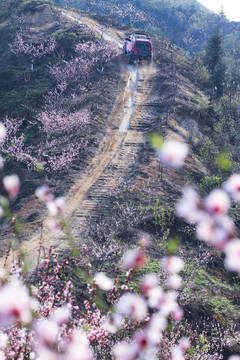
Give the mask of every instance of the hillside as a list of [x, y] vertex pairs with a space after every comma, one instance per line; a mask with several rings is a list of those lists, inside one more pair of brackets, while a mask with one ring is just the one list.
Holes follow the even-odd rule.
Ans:
[[150, 1], [140, 0], [128, 1], [116, 0], [112, 1], [106, 0], [102, 0], [97, 2], [93, 1], [63, 0], [56, 0], [57, 3], [87, 11], [100, 14], [109, 14], [113, 17], [123, 22], [129, 26], [135, 26], [160, 35], [164, 36], [177, 46], [191, 53], [202, 51], [205, 47], [210, 34], [213, 32], [216, 26], [220, 24], [223, 34], [229, 55], [233, 56], [239, 46], [238, 41], [240, 33], [240, 25], [236, 22], [230, 22], [224, 16], [220, 17], [215, 14], [206, 8], [196, 0], [164, 0]]
[[[154, 60], [152, 64], [127, 65], [127, 58], [122, 55], [122, 42], [138, 22], [128, 24], [99, 13], [92, 14], [84, 10], [64, 8], [44, 1], [19, 1], [8, 4], [0, 14], [0, 113], [3, 121], [9, 120], [11, 136], [1, 150], [6, 159], [4, 168], [6, 173], [16, 172], [20, 177], [22, 185], [18, 199], [11, 202], [15, 217], [24, 224], [23, 231], [14, 238], [34, 267], [37, 262], [40, 238], [46, 247], [51, 245], [64, 256], [73, 245], [77, 249], [87, 243], [94, 271], [106, 271], [112, 274], [123, 250], [137, 246], [139, 235], [146, 234], [151, 237], [152, 243], [148, 250], [149, 262], [143, 272], [158, 274], [160, 282], [164, 284], [164, 277], [158, 260], [168, 252], [168, 241], [180, 236], [182, 240], [179, 251], [186, 264], [183, 274], [184, 282], [180, 292], [180, 302], [186, 313], [187, 327], [214, 344], [210, 352], [222, 352], [225, 360], [230, 353], [239, 350], [239, 328], [235, 325], [239, 319], [239, 280], [232, 274], [224, 270], [222, 257], [219, 252], [200, 243], [195, 236], [194, 228], [175, 217], [175, 205], [181, 194], [182, 187], [190, 183], [199, 188], [203, 197], [215, 186], [220, 186], [230, 173], [229, 169], [222, 169], [217, 160], [225, 149], [230, 155], [234, 170], [239, 170], [238, 155], [239, 142], [238, 129], [238, 93], [226, 94], [220, 99], [211, 100], [206, 87], [207, 79], [204, 75], [201, 65], [179, 51], [164, 38], [155, 34], [151, 35], [154, 51]], [[46, 181], [56, 196], [64, 196], [66, 203], [64, 219], [71, 227], [56, 240], [44, 224], [50, 216], [34, 194], [35, 188]], [[178, 170], [161, 167], [149, 139], [152, 133], [158, 133], [165, 139], [173, 139], [188, 143], [190, 150], [185, 166]], [[8, 220], [1, 220], [1, 256], [9, 246], [12, 222]], [[233, 206], [231, 210], [236, 224], [239, 224], [239, 206]], [[82, 284], [77, 277], [76, 286], [85, 294]], [[146, 2], [140, 1], [133, 4], [147, 7]], [[195, 8], [207, 14], [195, 1]], [[175, 18], [169, 15], [168, 28]], [[132, 284], [137, 287], [138, 273]], [[216, 332], [216, 328], [221, 334], [221, 339]]]

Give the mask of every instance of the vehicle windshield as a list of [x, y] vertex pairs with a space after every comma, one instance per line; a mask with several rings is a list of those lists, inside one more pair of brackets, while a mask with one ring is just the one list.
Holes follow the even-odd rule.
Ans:
[[136, 48], [139, 48], [143, 46], [146, 47], [150, 48], [148, 47], [150, 47], [150, 43], [148, 42], [141, 41], [137, 41], [136, 44]]

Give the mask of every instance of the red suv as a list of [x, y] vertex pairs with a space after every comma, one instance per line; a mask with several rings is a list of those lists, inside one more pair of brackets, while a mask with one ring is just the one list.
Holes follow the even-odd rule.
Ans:
[[146, 61], [151, 62], [153, 54], [151, 41], [149, 35], [143, 32], [134, 32], [134, 33], [129, 36], [129, 37], [125, 39], [123, 47], [123, 52], [124, 54], [128, 54], [128, 63], [131, 64], [137, 61], [145, 60]]

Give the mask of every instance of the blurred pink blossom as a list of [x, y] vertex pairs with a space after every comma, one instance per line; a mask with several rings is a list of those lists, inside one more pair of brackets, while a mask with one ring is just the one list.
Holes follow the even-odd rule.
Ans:
[[131, 344], [124, 341], [120, 343], [118, 343], [116, 344], [113, 349], [113, 354], [116, 359], [117, 360], [131, 360], [136, 358], [136, 350]]
[[181, 271], [184, 267], [184, 263], [182, 259], [180, 257], [172, 255], [170, 255], [162, 259], [162, 265], [167, 273], [174, 274], [175, 274]]
[[162, 164], [168, 166], [172, 168], [178, 168], [182, 166], [188, 153], [188, 148], [187, 144], [183, 143], [173, 140], [166, 140], [161, 147], [157, 153], [160, 161]]
[[227, 214], [230, 207], [230, 200], [228, 196], [224, 190], [220, 189], [214, 189], [204, 200], [204, 204], [205, 208], [209, 213], [211, 215], [216, 216], [225, 215]]
[[43, 185], [39, 187], [38, 186], [36, 190], [35, 189], [35, 194], [41, 201], [45, 202], [52, 201], [54, 198], [53, 194], [51, 194], [49, 187], [47, 185]]
[[3, 286], [1, 290], [0, 303], [0, 322], [1, 326], [7, 326], [18, 320], [25, 324], [29, 323], [32, 319], [32, 311], [36, 304], [33, 299], [29, 295], [27, 287], [22, 284], [19, 280], [15, 279], [7, 283]]
[[51, 348], [57, 343], [58, 335], [60, 334], [60, 330], [59, 327], [56, 322], [46, 319], [42, 319], [38, 320], [35, 328], [36, 334], [36, 338], [38, 346], [41, 346], [47, 348]]
[[236, 174], [232, 174], [225, 183], [224, 185], [224, 189], [228, 192], [235, 201], [240, 201], [240, 174], [234, 173]]
[[107, 291], [111, 290], [114, 285], [114, 283], [112, 279], [106, 276], [103, 272], [98, 272], [100, 273], [96, 273], [94, 277], [94, 280], [97, 286], [101, 289], [105, 291]]
[[65, 360], [92, 360], [93, 358], [92, 353], [89, 346], [89, 342], [85, 333], [81, 330], [74, 330], [71, 335], [70, 338], [70, 342], [66, 356]]
[[138, 295], [131, 293], [127, 293], [121, 297], [116, 306], [116, 311], [120, 314], [124, 316], [126, 316], [136, 321], [143, 321], [147, 314], [147, 306], [145, 301], [144, 298]]
[[52, 232], [53, 236], [57, 237], [61, 235], [62, 231], [61, 233], [61, 227], [59, 223], [54, 220], [50, 219], [47, 219], [45, 222], [46, 225], [48, 229]]
[[182, 278], [178, 275], [177, 274], [174, 274], [170, 275], [167, 279], [167, 284], [169, 289], [171, 289], [176, 290], [180, 288], [182, 282]]
[[46, 204], [48, 211], [49, 215], [52, 216], [56, 216], [62, 212], [64, 208], [65, 204], [64, 198], [63, 197], [59, 197], [55, 199], [47, 202]]
[[181, 199], [179, 201], [176, 206], [176, 215], [180, 217], [185, 219], [188, 223], [193, 224], [195, 224], [199, 217], [199, 215], [201, 200], [199, 195], [196, 190], [192, 187], [190, 186], [186, 186], [188, 187], [183, 188], [183, 195]]
[[225, 261], [225, 265], [228, 270], [232, 271], [236, 271], [240, 273], [240, 240], [238, 239], [233, 239], [225, 246], [224, 251], [224, 252], [226, 256]]
[[143, 267], [146, 263], [147, 259], [145, 254], [140, 247], [139, 248], [130, 250], [125, 253], [122, 260], [122, 268], [127, 270], [132, 269], [138, 269]]
[[3, 123], [1, 121], [0, 124], [0, 141], [4, 140], [7, 134], [6, 129]]
[[149, 296], [149, 291], [157, 286], [158, 282], [157, 277], [155, 274], [148, 274], [144, 276], [140, 281], [141, 290], [144, 295]]
[[14, 174], [13, 175], [5, 176], [3, 179], [3, 183], [4, 187], [8, 194], [11, 199], [15, 199], [18, 194], [20, 187], [20, 181], [18, 176]]

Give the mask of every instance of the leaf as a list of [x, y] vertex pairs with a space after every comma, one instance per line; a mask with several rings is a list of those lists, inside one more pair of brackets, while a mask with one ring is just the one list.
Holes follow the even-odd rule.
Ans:
[[162, 136], [161, 136], [156, 133], [153, 133], [149, 135], [148, 139], [154, 149], [154, 150], [158, 151], [161, 147], [164, 141], [163, 140]]
[[176, 253], [181, 242], [181, 238], [179, 237], [175, 237], [177, 238], [171, 239], [169, 240], [167, 245], [169, 254], [175, 255], [174, 254]]
[[221, 170], [226, 171], [230, 171], [232, 167], [232, 163], [228, 153], [227, 151], [222, 151], [217, 158], [217, 163]]

